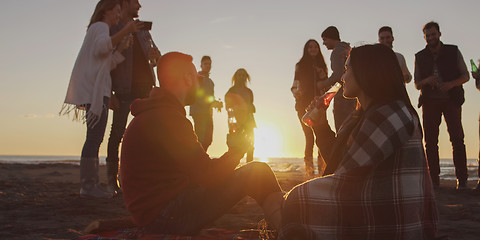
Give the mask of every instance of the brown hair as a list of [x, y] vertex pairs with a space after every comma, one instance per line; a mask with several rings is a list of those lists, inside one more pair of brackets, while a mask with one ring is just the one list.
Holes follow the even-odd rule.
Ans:
[[90, 20], [90, 22], [87, 28], [88, 28], [93, 24], [97, 22], [102, 20], [106, 11], [108, 11], [112, 9], [117, 5], [120, 5], [121, 7], [121, 2], [118, 0], [100, 0], [97, 4]]

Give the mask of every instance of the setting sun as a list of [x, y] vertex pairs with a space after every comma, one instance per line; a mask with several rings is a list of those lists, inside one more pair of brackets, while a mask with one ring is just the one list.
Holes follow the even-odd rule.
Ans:
[[255, 149], [254, 156], [263, 162], [267, 162], [268, 158], [281, 155], [281, 143], [282, 139], [279, 133], [274, 127], [270, 125], [265, 124], [263, 125], [259, 125], [257, 129], [255, 129]]

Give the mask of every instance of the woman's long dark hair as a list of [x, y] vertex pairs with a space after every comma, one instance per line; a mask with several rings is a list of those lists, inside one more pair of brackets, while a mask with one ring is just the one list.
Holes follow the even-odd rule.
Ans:
[[366, 45], [354, 48], [350, 51], [350, 64], [352, 68], [355, 79], [360, 88], [365, 92], [365, 94], [372, 98], [374, 104], [384, 104], [393, 101], [402, 101], [412, 112], [414, 114], [418, 116], [412, 105], [405, 87], [403, 76], [400, 66], [395, 53], [389, 48], [381, 44], [375, 44], [373, 45]]
[[[314, 39], [310, 39], [305, 43], [303, 51], [303, 55], [302, 57], [297, 64], [297, 65], [300, 69], [304, 69], [306, 67], [313, 67], [314, 62], [317, 66], [318, 66], [324, 69], [325, 73], [329, 73], [326, 71], [328, 71], [323, 55], [321, 51], [319, 43]], [[319, 52], [314, 58], [311, 57], [308, 52], [308, 46], [310, 42], [313, 42], [318, 46]]]
[[90, 20], [90, 22], [87, 28], [88, 29], [92, 24], [102, 20], [106, 11], [113, 9], [116, 5], [120, 5], [121, 7], [121, 1], [119, 0], [100, 0], [97, 4]]

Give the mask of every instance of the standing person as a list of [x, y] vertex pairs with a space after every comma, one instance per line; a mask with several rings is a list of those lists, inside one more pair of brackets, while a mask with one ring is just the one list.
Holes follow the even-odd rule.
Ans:
[[439, 177], [440, 171], [438, 145], [439, 126], [441, 122], [442, 115], [444, 116], [453, 149], [453, 159], [457, 181], [457, 189], [465, 189], [468, 176], [466, 161], [466, 151], [464, 143], [464, 133], [461, 120], [462, 108], [462, 104], [465, 102], [463, 84], [469, 80], [469, 74], [461, 53], [457, 46], [443, 44], [440, 40], [441, 33], [438, 23], [434, 22], [429, 22], [423, 28], [424, 37], [427, 43], [426, 47], [415, 55], [415, 65], [414, 80], [416, 88], [421, 90], [418, 107], [422, 106], [423, 114], [423, 124], [425, 136], [425, 142], [426, 154], [433, 183], [437, 188], [439, 185]]
[[237, 123], [237, 131], [245, 134], [249, 140], [249, 147], [247, 151], [247, 163], [253, 161], [254, 143], [254, 128], [256, 128], [256, 123], [253, 115], [256, 111], [253, 101], [254, 100], [253, 93], [251, 89], [247, 87], [247, 82], [250, 82], [250, 76], [246, 70], [242, 68], [237, 70], [232, 78], [232, 86], [227, 92], [225, 96], [225, 102], [227, 111], [232, 111], [236, 119]]
[[[324, 89], [319, 89], [316, 82], [323, 81], [327, 78], [327, 69], [322, 52], [321, 52], [319, 43], [315, 39], [310, 39], [305, 44], [302, 57], [295, 67], [295, 75], [293, 85], [291, 90], [295, 99], [295, 109], [303, 131], [305, 136], [305, 145], [304, 158], [307, 176], [310, 178], [314, 176], [313, 150], [315, 138], [319, 138], [313, 130], [313, 129], [303, 124], [302, 120], [306, 107], [311, 103], [315, 96], [320, 96], [324, 93]], [[317, 160], [318, 162], [318, 172], [321, 176], [323, 172], [324, 162], [319, 151]]]
[[246, 195], [253, 197], [264, 210], [266, 218], [279, 225], [280, 211], [283, 195], [273, 172], [267, 164], [259, 162], [253, 162], [236, 169], [248, 146], [243, 134], [228, 134], [227, 139], [228, 151], [217, 159], [211, 159], [197, 140], [192, 124], [186, 117], [185, 105], [190, 105], [195, 99], [195, 94], [199, 84], [196, 70], [191, 56], [176, 52], [166, 54], [159, 59], [157, 71], [161, 88], [154, 88], [147, 99], [138, 99], [133, 102], [131, 109], [134, 116], [125, 133], [121, 157], [121, 176], [123, 195], [126, 207], [130, 213], [135, 224], [146, 227], [146, 232], [181, 235], [194, 235], [207, 225], [225, 213]]
[[128, 22], [115, 34], [110, 37], [109, 28], [117, 24], [119, 20], [121, 8], [119, 1], [115, 0], [100, 0], [97, 4], [88, 26], [88, 30], [74, 66], [70, 80], [64, 105], [60, 113], [68, 114], [69, 112], [74, 111], [76, 117], [80, 116], [79, 111], [84, 111], [85, 120], [87, 127], [86, 139], [82, 150], [80, 164], [80, 176], [81, 184], [80, 197], [108, 198], [113, 195], [103, 191], [98, 185], [98, 178], [99, 150], [105, 131], [108, 115], [108, 106], [112, 88], [111, 83], [110, 71], [119, 63], [125, 59], [121, 53], [128, 45], [131, 39], [125, 37], [129, 34], [135, 32], [141, 27], [141, 23]]
[[[418, 116], [409, 99], [399, 64], [393, 51], [387, 47], [380, 44], [363, 46], [352, 49], [343, 78], [345, 82], [343, 96], [358, 99], [357, 109], [344, 123], [336, 135], [331, 129], [325, 116], [320, 117], [317, 128], [321, 132], [320, 147], [328, 168], [333, 169], [333, 174], [298, 185], [287, 194], [282, 211], [282, 226], [279, 232], [279, 239], [369, 239], [426, 240], [435, 239], [438, 220], [433, 188], [429, 174], [422, 143], [422, 134]], [[318, 113], [325, 115], [324, 110]]]
[[[147, 29], [142, 29], [133, 35], [133, 44], [124, 51], [125, 61], [117, 66], [111, 73], [113, 85], [112, 105], [113, 113], [113, 118], [110, 135], [108, 140], [107, 159], [106, 157], [107, 169], [108, 191], [115, 195], [121, 191], [117, 182], [119, 163], [119, 145], [123, 136], [130, 111], [130, 105], [133, 100], [137, 98], [144, 98], [148, 97], [150, 91], [155, 84], [155, 77], [153, 68], [156, 60], [160, 55], [158, 48], [154, 45], [151, 35]], [[141, 6], [138, 0], [121, 0], [122, 6], [122, 12], [119, 24], [110, 29], [111, 35], [115, 34], [127, 23], [138, 17], [138, 12]]]
[[[479, 91], [480, 89], [480, 71], [473, 72], [472, 70], [472, 75], [475, 79], [476, 87]], [[478, 173], [479, 179], [476, 188], [476, 190], [480, 190], [480, 144], [479, 146], [479, 153], [477, 161], [478, 165]], [[479, 117], [479, 139], [480, 137], [480, 115]], [[478, 61], [479, 65], [480, 65], [480, 60]]]
[[[323, 40], [323, 45], [325, 45], [328, 50], [333, 50], [330, 57], [332, 74], [327, 80], [319, 82], [320, 88], [327, 89], [337, 82], [342, 83], [341, 78], [345, 70], [345, 62], [349, 54], [350, 48], [349, 44], [340, 40], [339, 31], [335, 26], [330, 26], [323, 31], [321, 35]], [[343, 98], [343, 88], [341, 88], [334, 98], [333, 110], [335, 123], [335, 128], [337, 132], [344, 121], [355, 108], [356, 104], [355, 100]]]
[[196, 99], [195, 103], [190, 106], [190, 116], [192, 116], [194, 123], [195, 132], [198, 138], [198, 140], [206, 152], [208, 148], [211, 145], [213, 137], [213, 109], [215, 106], [219, 111], [223, 107], [223, 103], [215, 100], [214, 91], [214, 85], [213, 81], [209, 77], [212, 62], [210, 56], [203, 56], [201, 60], [201, 68], [202, 70], [198, 73], [200, 78], [199, 79], [200, 86], [197, 92]]
[[[384, 26], [379, 29], [378, 33], [379, 43], [380, 43], [392, 49], [393, 49], [393, 43], [394, 39], [393, 34], [391, 27], [387, 26]], [[405, 83], [409, 83], [410, 82], [412, 78], [411, 73], [410, 73], [406, 64], [406, 61], [403, 55], [397, 52], [395, 52], [396, 55], [400, 65], [404, 78]]]

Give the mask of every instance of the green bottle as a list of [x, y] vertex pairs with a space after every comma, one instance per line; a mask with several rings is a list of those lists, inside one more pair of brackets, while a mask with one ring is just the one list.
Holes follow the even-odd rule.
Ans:
[[478, 70], [477, 66], [476, 66], [474, 61], [472, 60], [474, 59], [470, 59], [471, 66], [472, 70], [472, 72], [478, 72]]

